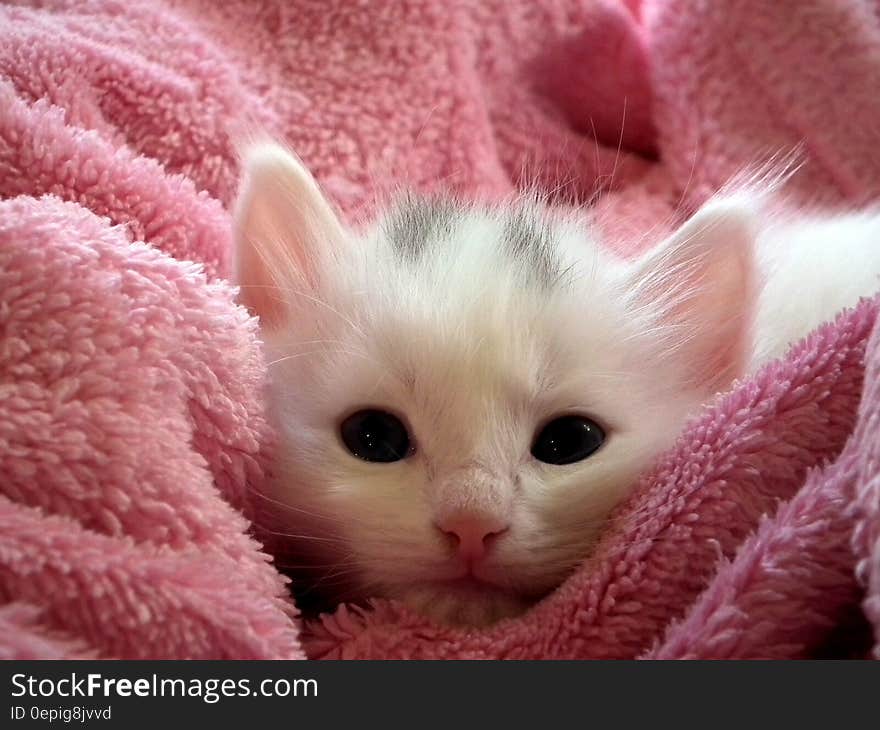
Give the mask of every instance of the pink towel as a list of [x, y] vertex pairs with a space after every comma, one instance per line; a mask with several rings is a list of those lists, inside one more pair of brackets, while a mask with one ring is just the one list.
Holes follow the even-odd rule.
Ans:
[[0, 5], [0, 657], [255, 658], [336, 657], [715, 657], [880, 656], [880, 331], [871, 335], [879, 303], [865, 301], [708, 406], [618, 511], [597, 553], [553, 595], [522, 617], [476, 633], [438, 627], [394, 604], [378, 602], [368, 611], [346, 608], [302, 630], [284, 581], [250, 533], [248, 517], [268, 506], [259, 493], [272, 442], [259, 405], [264, 373], [254, 326], [227, 285], [230, 233], [228, 207], [236, 192], [235, 138], [257, 127], [290, 141], [352, 221], [368, 216], [385, 190], [401, 182], [491, 197], [532, 181], [563, 199], [594, 197], [600, 223], [621, 250], [631, 250], [684, 216], [741, 168], [800, 147], [807, 161], [791, 184], [801, 200], [845, 206], [880, 200], [880, 82], [880, 3], [875, 0], [732, 0], [728, 2], [605, 0], [282, 2], [51, 0]]

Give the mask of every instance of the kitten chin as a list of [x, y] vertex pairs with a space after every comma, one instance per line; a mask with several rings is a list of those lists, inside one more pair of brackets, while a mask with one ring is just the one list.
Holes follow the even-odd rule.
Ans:
[[461, 581], [432, 584], [421, 584], [408, 587], [399, 592], [396, 598], [405, 605], [439, 623], [455, 626], [478, 628], [489, 626], [501, 620], [519, 615], [530, 607], [531, 602], [519, 596], [482, 584]]

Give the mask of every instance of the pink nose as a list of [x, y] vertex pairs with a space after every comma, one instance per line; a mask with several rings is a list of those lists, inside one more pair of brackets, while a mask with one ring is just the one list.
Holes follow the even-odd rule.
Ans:
[[460, 557], [470, 561], [479, 559], [483, 557], [490, 543], [492, 538], [508, 529], [508, 524], [499, 518], [489, 515], [482, 515], [464, 512], [459, 512], [448, 516], [436, 523], [439, 529], [457, 539], [457, 551]]

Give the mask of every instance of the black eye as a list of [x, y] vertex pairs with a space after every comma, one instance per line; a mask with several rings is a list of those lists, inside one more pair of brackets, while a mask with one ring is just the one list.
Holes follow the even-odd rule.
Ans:
[[343, 421], [340, 428], [340, 433], [343, 443], [353, 455], [366, 461], [384, 463], [397, 461], [406, 457], [409, 451], [409, 436], [403, 423], [396, 417], [384, 411], [369, 409], [356, 412]]
[[584, 416], [569, 415], [558, 418], [546, 424], [538, 434], [531, 449], [532, 455], [538, 460], [549, 464], [562, 465], [578, 462], [593, 454], [605, 441], [605, 433], [599, 425]]

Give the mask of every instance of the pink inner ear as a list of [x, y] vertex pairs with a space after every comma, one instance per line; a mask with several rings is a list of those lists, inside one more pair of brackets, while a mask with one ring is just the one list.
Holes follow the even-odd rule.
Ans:
[[701, 282], [695, 282], [698, 288], [692, 300], [685, 305], [690, 311], [685, 315], [694, 325], [694, 341], [686, 348], [691, 358], [694, 376], [699, 384], [714, 392], [724, 388], [743, 373], [747, 360], [748, 332], [751, 309], [753, 272], [745, 248], [738, 249], [730, 245], [725, 252], [712, 252], [720, 255], [716, 261], [711, 262]]
[[239, 244], [235, 266], [235, 279], [240, 285], [239, 301], [255, 315], [259, 317], [262, 325], [273, 328], [282, 325], [287, 315], [283, 297], [283, 288], [275, 280], [274, 275], [256, 246]]
[[277, 191], [266, 185], [266, 179], [248, 179], [237, 211], [236, 240], [235, 280], [240, 286], [239, 300], [259, 317], [263, 326], [273, 327], [280, 326], [287, 316], [283, 281], [287, 269], [304, 270], [305, 264], [300, 246], [300, 234], [292, 229], [284, 233], [280, 231], [279, 210], [275, 207], [282, 204]]
[[753, 254], [754, 238], [752, 210], [727, 202], [713, 204], [698, 213], [658, 250], [658, 255], [649, 255], [646, 264], [652, 269], [648, 295], [664, 308], [664, 321], [677, 327], [672, 344], [698, 387], [713, 392], [724, 388], [743, 373], [748, 359], [749, 334], [755, 283]]
[[277, 327], [283, 324], [299, 301], [296, 291], [318, 292], [319, 264], [330, 252], [322, 249], [337, 247], [343, 236], [341, 225], [307, 170], [292, 156], [280, 147], [269, 145], [256, 148], [249, 156], [243, 191], [236, 209], [236, 254], [235, 277], [241, 288], [240, 299], [268, 327]]

